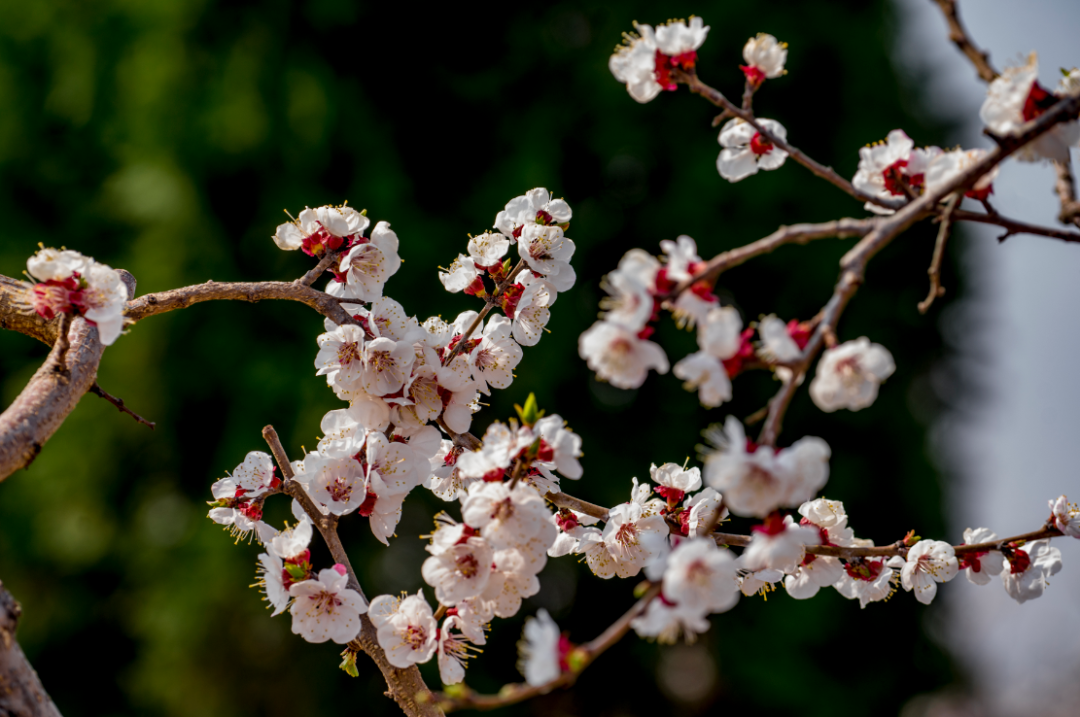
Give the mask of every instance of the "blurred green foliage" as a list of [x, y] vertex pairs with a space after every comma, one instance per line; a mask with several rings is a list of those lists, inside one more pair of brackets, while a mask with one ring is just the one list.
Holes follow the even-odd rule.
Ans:
[[[673, 376], [653, 377], [637, 392], [596, 383], [576, 355], [576, 338], [597, 316], [601, 278], [627, 249], [689, 233], [706, 257], [765, 235], [781, 224], [863, 214], [859, 205], [793, 164], [731, 186], [717, 176], [714, 109], [681, 90], [639, 107], [606, 70], [610, 50], [634, 18], [647, 23], [696, 12], [713, 25], [699, 62], [702, 78], [733, 96], [741, 92], [740, 51], [745, 38], [764, 30], [790, 43], [789, 76], [768, 82], [756, 101], [758, 113], [783, 122], [794, 144], [851, 177], [859, 148], [901, 125], [921, 144], [939, 140], [943, 128], [912, 114], [912, 96], [888, 61], [895, 21], [884, 1], [608, 3], [505, 6], [491, 13], [450, 3], [422, 8], [338, 0], [227, 2], [208, 0], [0, 0], [0, 272], [17, 276], [38, 243], [65, 245], [135, 273], [141, 294], [209, 280], [293, 279], [311, 266], [306, 256], [276, 250], [269, 238], [284, 209], [347, 201], [397, 230], [405, 264], [386, 289], [412, 313], [452, 317], [476, 300], [442, 292], [434, 267], [447, 264], [511, 197], [540, 185], [571, 201], [579, 283], [554, 306], [550, 336], [527, 352], [513, 383], [474, 422], [476, 433], [535, 391], [542, 409], [560, 413], [585, 440], [585, 477], [569, 491], [604, 505], [627, 500], [630, 476], [645, 476], [650, 463], [694, 457], [702, 428], [729, 413], [743, 418], [763, 406], [776, 384], [765, 374], [737, 378], [733, 404], [707, 413]], [[290, 634], [287, 616], [271, 620], [253, 589], [256, 547], [236, 545], [204, 516], [210, 483], [262, 445], [260, 428], [272, 422], [294, 457], [315, 443], [321, 414], [341, 405], [312, 370], [321, 318], [298, 304], [199, 304], [140, 324], [105, 353], [99, 383], [159, 425], [152, 433], [93, 396], [85, 398], [29, 469], [0, 484], [0, 578], [26, 607], [19, 638], [65, 715], [394, 714], [376, 671], [360, 662], [360, 679], [345, 677], [333, 646], [311, 646]], [[811, 601], [745, 599], [693, 647], [665, 648], [628, 637], [584, 674], [577, 687], [505, 712], [610, 715], [724, 710], [732, 714], [875, 715], [895, 713], [908, 697], [952, 680], [953, 665], [921, 628], [925, 610], [907, 597], [862, 609], [828, 589]], [[923, 535], [944, 535], [939, 479], [924, 451], [925, 429], [936, 407], [924, 375], [942, 350], [933, 320], [917, 314], [933, 237], [926, 226], [907, 233], [877, 259], [841, 326], [842, 339], [867, 335], [894, 351], [899, 368], [872, 409], [823, 415], [802, 392], [791, 407], [783, 443], [808, 433], [825, 437], [834, 452], [828, 496], [845, 501], [858, 534], [886, 543], [914, 527]], [[497, 622], [486, 653], [473, 661], [468, 682], [485, 691], [518, 679], [513, 658], [522, 616], [545, 606], [576, 641], [589, 639], [632, 602], [633, 581], [602, 581], [568, 559], [551, 561], [521, 617]], [[764, 313], [807, 319], [827, 300], [846, 241], [828, 240], [781, 250], [726, 274], [718, 290], [751, 320]], [[396, 540], [384, 550], [359, 517], [345, 522], [343, 534], [368, 595], [422, 588], [418, 569], [437, 502], [421, 489], [410, 496]], [[13, 400], [47, 349], [20, 335], [0, 334], [3, 406]], [[667, 323], [658, 334], [673, 361], [692, 347], [692, 336]], [[272, 504], [268, 516], [280, 524], [288, 508]]]

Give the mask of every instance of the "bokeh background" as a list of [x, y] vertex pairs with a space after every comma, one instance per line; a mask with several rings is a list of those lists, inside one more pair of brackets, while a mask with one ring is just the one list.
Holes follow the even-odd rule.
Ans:
[[[658, 251], [658, 240], [688, 233], [706, 257], [766, 235], [780, 224], [863, 215], [857, 203], [793, 164], [731, 186], [717, 175], [713, 108], [680, 90], [639, 107], [609, 75], [606, 59], [629, 22], [700, 14], [713, 28], [698, 58], [703, 79], [733, 96], [741, 92], [740, 50], [747, 37], [764, 30], [790, 43], [789, 76], [767, 83], [755, 102], [759, 114], [781, 121], [795, 144], [849, 177], [856, 171], [857, 148], [902, 125], [920, 143], [944, 143], [957, 124], [922, 102], [927, 71], [897, 70], [901, 15], [887, 2], [742, 3], [592, 3], [505, 7], [493, 12], [448, 5], [403, 13], [397, 5], [323, 0], [286, 2], [0, 0], [0, 273], [18, 276], [38, 242], [72, 247], [137, 276], [140, 294], [211, 280], [293, 279], [311, 266], [306, 256], [278, 251], [269, 237], [287, 209], [348, 201], [398, 231], [404, 265], [385, 290], [413, 314], [452, 317], [476, 300], [443, 292], [436, 275], [510, 198], [541, 185], [571, 202], [579, 283], [555, 304], [550, 335], [527, 352], [511, 388], [497, 393], [473, 424], [476, 433], [535, 391], [542, 408], [560, 413], [583, 438], [585, 477], [567, 491], [608, 506], [627, 499], [631, 476], [647, 477], [650, 462], [696, 460], [701, 430], [730, 413], [744, 418], [763, 406], [777, 385], [766, 374], [739, 377], [732, 404], [708, 412], [668, 374], [628, 392], [595, 381], [577, 357], [577, 338], [597, 315], [601, 279], [632, 246]], [[293, 457], [316, 443], [322, 414], [341, 405], [312, 369], [322, 318], [299, 304], [205, 304], [142, 322], [106, 352], [98, 380], [158, 426], [151, 432], [93, 396], [86, 397], [30, 468], [0, 484], [0, 577], [25, 607], [18, 638], [65, 715], [395, 714], [376, 670], [362, 666], [358, 680], [343, 675], [334, 647], [310, 645], [291, 635], [287, 616], [272, 620], [253, 589], [256, 546], [238, 544], [204, 517], [210, 484], [262, 445], [261, 426], [275, 424]], [[915, 696], [969, 686], [968, 664], [951, 659], [933, 615], [907, 595], [862, 609], [830, 590], [802, 603], [781, 593], [743, 600], [693, 646], [662, 647], [628, 636], [583, 675], [575, 688], [507, 709], [504, 714], [685, 714], [898, 714]], [[823, 415], [802, 392], [792, 405], [782, 443], [806, 434], [823, 436], [834, 450], [828, 496], [845, 501], [858, 534], [888, 543], [910, 529], [959, 541], [960, 526], [946, 521], [945, 487], [926, 440], [951, 395], [931, 379], [947, 354], [936, 320], [966, 288], [951, 260], [944, 277], [950, 293], [925, 318], [917, 312], [933, 242], [933, 228], [912, 229], [877, 258], [841, 326], [842, 339], [866, 335], [890, 348], [899, 366], [872, 409]], [[569, 558], [547, 566], [540, 591], [514, 620], [497, 621], [485, 652], [469, 667], [468, 684], [488, 692], [519, 678], [512, 659], [524, 616], [545, 606], [576, 642], [592, 638], [633, 602], [633, 581], [602, 581]], [[725, 275], [717, 291], [751, 320], [765, 313], [807, 319], [828, 299], [847, 241], [827, 240], [779, 251]], [[344, 522], [343, 535], [368, 596], [422, 588], [423, 539], [442, 504], [420, 489], [410, 495], [396, 540], [383, 549], [358, 516]], [[0, 334], [0, 401], [8, 405], [46, 355], [46, 347], [20, 335]], [[673, 361], [693, 348], [693, 337], [667, 323], [657, 333]], [[278, 523], [288, 515], [283, 503], [267, 510]], [[436, 686], [434, 663], [424, 674]]]

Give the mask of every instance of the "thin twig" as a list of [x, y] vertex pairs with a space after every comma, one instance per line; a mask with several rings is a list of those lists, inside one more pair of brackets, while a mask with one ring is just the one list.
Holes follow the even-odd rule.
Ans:
[[989, 83], [998, 77], [996, 70], [990, 65], [988, 53], [979, 49], [970, 39], [959, 17], [957, 5], [955, 0], [933, 0], [942, 11], [949, 26], [949, 38], [968, 58], [974, 66], [980, 78], [985, 82]]
[[930, 266], [928, 270], [930, 286], [926, 299], [918, 304], [919, 313], [925, 314], [937, 298], [944, 295], [946, 289], [941, 285], [940, 274], [945, 248], [951, 232], [953, 215], [962, 199], [964, 193], [956, 192], [950, 198], [942, 215]]
[[674, 297], [694, 284], [703, 280], [713, 282], [720, 274], [753, 258], [773, 251], [781, 246], [788, 244], [805, 244], [812, 240], [823, 238], [846, 238], [856, 236], [865, 236], [882, 220], [879, 216], [862, 219], [845, 218], [818, 224], [799, 224], [781, 227], [768, 236], [741, 247], [724, 252], [714, 257], [705, 263], [704, 267], [688, 279], [682, 282], [668, 294], [667, 298]]
[[608, 649], [619, 641], [629, 631], [632, 621], [642, 613], [653, 599], [660, 594], [661, 584], [655, 583], [650, 585], [642, 597], [623, 615], [595, 639], [580, 646], [577, 651], [576, 671], [564, 671], [556, 678], [546, 683], [534, 686], [523, 683], [507, 684], [496, 695], [479, 694], [465, 688], [464, 694], [452, 697], [444, 693], [436, 695], [441, 707], [448, 712], [464, 709], [489, 710], [514, 704], [539, 695], [547, 693], [554, 689], [571, 685], [575, 682], [580, 673]]
[[443, 366], [448, 366], [463, 349], [466, 343], [477, 329], [487, 315], [497, 304], [497, 299], [513, 282], [516, 277], [525, 267], [525, 263], [522, 258], [506, 278], [498, 285], [487, 299], [484, 306], [467, 328], [458, 342], [443, 361]]
[[102, 389], [96, 381], [88, 391], [108, 401], [118, 408], [118, 410], [131, 416], [138, 422], [149, 427], [153, 430], [156, 424], [147, 420], [127, 407], [123, 399], [113, 396]]
[[1062, 230], [1030, 224], [1004, 217], [996, 212], [985, 214], [963, 210], [956, 210], [952, 218], [957, 221], [968, 221], [999, 226], [1007, 230], [1003, 238], [1016, 234], [1029, 234], [1053, 238], [1068, 242], [1080, 243], [1080, 233], [1073, 231]]
[[768, 130], [750, 113], [735, 105], [720, 92], [702, 82], [696, 75], [678, 71], [673, 74], [677, 80], [688, 85], [690, 91], [700, 95], [713, 104], [724, 109], [732, 115], [746, 121], [774, 145], [788, 154], [792, 160], [804, 166], [817, 176], [824, 179], [856, 199], [894, 209], [902, 206], [904, 202], [886, 200], [860, 192], [847, 180], [842, 177], [831, 168], [816, 162], [803, 152]]
[[301, 278], [297, 279], [294, 283], [304, 286], [311, 286], [319, 277], [323, 275], [328, 268], [346, 252], [344, 246], [336, 250], [327, 251], [314, 268], [305, 273]]

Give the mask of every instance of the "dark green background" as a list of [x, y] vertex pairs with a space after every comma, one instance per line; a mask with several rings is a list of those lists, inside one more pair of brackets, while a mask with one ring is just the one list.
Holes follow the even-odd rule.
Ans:
[[[669, 374], [628, 393], [595, 382], [577, 356], [577, 338], [598, 314], [599, 280], [628, 249], [689, 233], [706, 257], [765, 235], [781, 224], [863, 215], [860, 205], [794, 164], [730, 185], [717, 175], [714, 109], [681, 89], [640, 107], [610, 75], [606, 59], [629, 23], [699, 13], [713, 28], [699, 58], [703, 78], [734, 97], [741, 91], [740, 50], [747, 37], [764, 30], [790, 43], [789, 76], [767, 83], [756, 102], [759, 114], [782, 121], [796, 145], [851, 177], [859, 147], [902, 125], [920, 144], [939, 141], [943, 127], [913, 113], [914, 95], [888, 61], [896, 23], [885, 2], [512, 5], [484, 12], [455, 4], [435, 9], [397, 3], [283, 2], [0, 0], [0, 273], [18, 275], [38, 243], [68, 246], [135, 273], [140, 293], [213, 280], [293, 279], [311, 266], [306, 256], [278, 251], [269, 238], [284, 209], [347, 201], [397, 230], [405, 263], [386, 291], [419, 317], [477, 307], [474, 298], [445, 294], [435, 276], [512, 196], [541, 185], [571, 202], [579, 283], [554, 306], [550, 335], [527, 352], [511, 388], [498, 393], [474, 425], [477, 433], [534, 391], [542, 407], [561, 414], [584, 439], [584, 477], [571, 491], [603, 505], [627, 500], [631, 476], [646, 477], [649, 463], [694, 457], [701, 429], [731, 412], [743, 418], [761, 407], [777, 385], [766, 374], [739, 377], [731, 405], [708, 413]], [[315, 444], [321, 414], [341, 405], [312, 369], [321, 318], [299, 304], [206, 304], [145, 321], [105, 352], [99, 383], [159, 425], [152, 433], [93, 396], [86, 397], [29, 469], [0, 484], [0, 577], [26, 608], [19, 638], [65, 715], [393, 714], [376, 671], [361, 661], [359, 680], [338, 671], [335, 647], [310, 645], [289, 634], [288, 617], [271, 620], [253, 589], [256, 547], [238, 545], [204, 517], [210, 484], [262, 445], [260, 428], [274, 423], [293, 457]], [[953, 663], [922, 630], [928, 611], [907, 595], [862, 609], [828, 589], [812, 601], [745, 599], [690, 650], [674, 651], [628, 637], [583, 675], [575, 689], [509, 709], [506, 713], [615, 715], [724, 710], [729, 714], [876, 715], [895, 713], [909, 697], [956, 679]], [[840, 326], [843, 340], [866, 335], [892, 350], [899, 368], [870, 410], [825, 415], [801, 391], [791, 409], [783, 444], [805, 434], [822, 435], [835, 451], [827, 496], [845, 501], [858, 534], [887, 543], [914, 527], [923, 535], [945, 536], [940, 479], [924, 451], [926, 428], [938, 405], [925, 376], [942, 349], [933, 316], [919, 316], [933, 229], [910, 231], [879, 256]], [[603, 581], [564, 558], [542, 574], [543, 589], [516, 620], [497, 621], [489, 646], [468, 671], [470, 684], [487, 691], [517, 679], [514, 648], [523, 616], [545, 605], [575, 641], [589, 640], [632, 602], [633, 581]], [[752, 319], [763, 313], [809, 319], [828, 298], [847, 240], [781, 250], [725, 275], [718, 291]], [[424, 534], [439, 503], [420, 489], [411, 496], [389, 551], [375, 541], [360, 517], [345, 522], [344, 538], [368, 595], [419, 589]], [[0, 334], [3, 405], [12, 401], [47, 351], [23, 335]], [[719, 681], [701, 703], [674, 704], [658, 685], [658, 671], [693, 673], [713, 654]], [[666, 323], [658, 335], [673, 362], [693, 347], [692, 336]], [[284, 503], [269, 512], [279, 522], [287, 515]]]

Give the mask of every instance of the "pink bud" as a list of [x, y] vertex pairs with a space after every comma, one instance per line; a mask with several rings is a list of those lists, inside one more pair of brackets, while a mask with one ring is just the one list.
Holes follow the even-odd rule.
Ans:
[[347, 568], [342, 564], [338, 563], [333, 566], [334, 570], [343, 576], [347, 574]]

